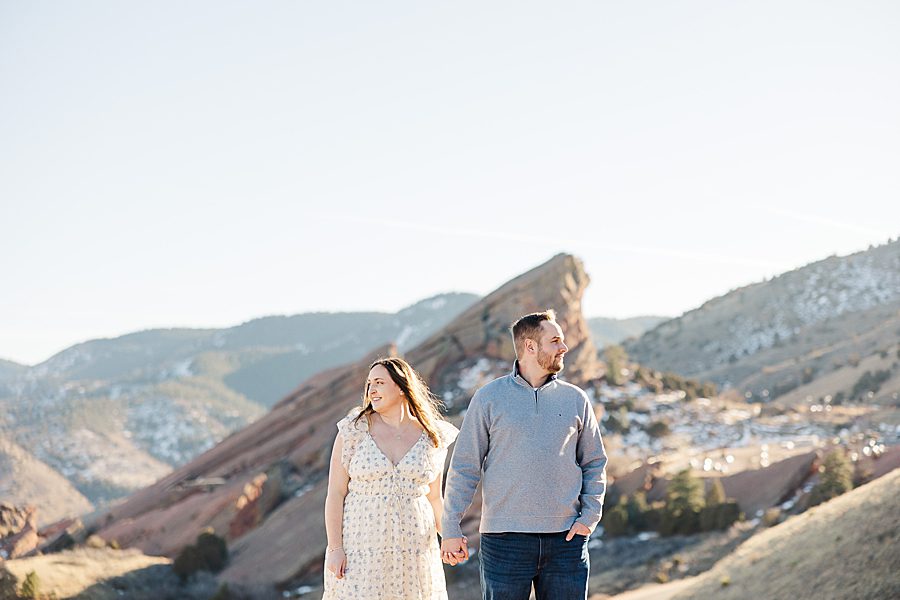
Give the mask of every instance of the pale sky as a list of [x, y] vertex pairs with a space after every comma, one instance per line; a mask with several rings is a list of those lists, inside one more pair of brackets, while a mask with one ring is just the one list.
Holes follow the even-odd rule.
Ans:
[[320, 310], [395, 310], [442, 291], [485, 293], [562, 251], [581, 257], [593, 281], [583, 302], [587, 316], [678, 315], [728, 291], [834, 254], [852, 253], [900, 234], [900, 3], [892, 1], [620, 2], [53, 2], [0, 0], [0, 357], [32, 365], [76, 342], [154, 327], [223, 327], [261, 316]]

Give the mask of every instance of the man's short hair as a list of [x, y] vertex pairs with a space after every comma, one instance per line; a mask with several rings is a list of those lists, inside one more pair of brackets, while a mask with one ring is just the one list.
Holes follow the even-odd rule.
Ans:
[[547, 310], [526, 315], [518, 319], [510, 328], [517, 357], [523, 356], [524, 350], [524, 346], [525, 340], [529, 338], [538, 341], [541, 333], [541, 322], [546, 321], [556, 322], [556, 315], [554, 309], [547, 309]]

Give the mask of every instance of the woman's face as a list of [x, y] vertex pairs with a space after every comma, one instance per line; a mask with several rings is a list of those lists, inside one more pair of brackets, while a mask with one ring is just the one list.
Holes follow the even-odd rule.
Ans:
[[401, 389], [393, 380], [390, 376], [387, 368], [380, 364], [374, 366], [370, 371], [367, 380], [368, 397], [375, 411], [379, 413], [386, 413], [394, 411], [400, 406], [404, 399]]

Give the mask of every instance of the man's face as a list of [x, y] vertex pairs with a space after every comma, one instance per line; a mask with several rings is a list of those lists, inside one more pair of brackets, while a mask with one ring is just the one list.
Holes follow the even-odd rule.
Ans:
[[550, 321], [543, 321], [541, 324], [541, 335], [538, 342], [537, 357], [537, 362], [542, 368], [550, 373], [559, 373], [563, 368], [563, 358], [568, 349], [564, 342], [565, 337], [560, 327], [557, 323]]

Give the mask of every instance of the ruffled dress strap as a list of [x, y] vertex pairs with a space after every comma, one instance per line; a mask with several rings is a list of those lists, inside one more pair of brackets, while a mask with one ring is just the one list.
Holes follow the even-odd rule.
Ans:
[[454, 442], [460, 432], [455, 426], [448, 422], [443, 420], [438, 420], [435, 425], [437, 430], [439, 443], [439, 447], [446, 449]]
[[427, 455], [428, 457], [425, 475], [427, 481], [432, 482], [444, 471], [449, 446], [454, 442], [457, 437], [459, 430], [447, 421], [439, 420], [434, 423], [438, 439], [438, 444], [436, 447], [429, 442], [427, 446]]
[[353, 407], [348, 414], [337, 423], [337, 427], [342, 438], [342, 452], [341, 461], [345, 469], [349, 470], [351, 461], [358, 445], [365, 437], [368, 431], [368, 420], [364, 417], [355, 422], [356, 417], [364, 410], [360, 407]]

